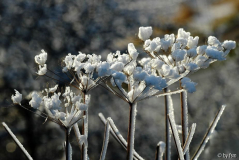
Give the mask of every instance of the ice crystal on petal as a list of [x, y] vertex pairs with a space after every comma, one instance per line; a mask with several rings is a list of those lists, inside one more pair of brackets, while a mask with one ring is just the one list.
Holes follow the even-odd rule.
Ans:
[[139, 53], [137, 51], [133, 43], [129, 43], [128, 46], [128, 50], [130, 57], [134, 60], [138, 59], [137, 58]]

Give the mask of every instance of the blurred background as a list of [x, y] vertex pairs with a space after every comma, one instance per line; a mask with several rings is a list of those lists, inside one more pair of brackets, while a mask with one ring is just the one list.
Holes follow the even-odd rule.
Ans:
[[[143, 26], [152, 26], [154, 31], [152, 37], [161, 37], [167, 33], [177, 34], [178, 28], [182, 27], [194, 36], [200, 36], [200, 44], [206, 44], [208, 36], [212, 35], [217, 37], [221, 42], [225, 40], [233, 40], [239, 42], [239, 0], [134, 0], [130, 1], [124, 0], [119, 1], [115, 0], [0, 0], [0, 122], [6, 122], [35, 160], [41, 159], [48, 160], [64, 160], [63, 144], [64, 132], [56, 125], [50, 122], [45, 123], [43, 119], [19, 107], [12, 105], [11, 96], [16, 88], [25, 98], [33, 89], [38, 91], [48, 86], [52, 87], [57, 83], [46, 77], [36, 77], [37, 66], [34, 61], [34, 56], [44, 49], [48, 54], [47, 66], [56, 72], [61, 72], [61, 60], [67, 53], [76, 54], [80, 51], [89, 54], [93, 53], [102, 55], [102, 59], [105, 59], [108, 53], [118, 50], [126, 52], [127, 44], [133, 42], [138, 50], [143, 57], [142, 43], [137, 39], [138, 27]], [[206, 160], [218, 160], [217, 153], [230, 153], [239, 155], [239, 112], [238, 108], [239, 102], [239, 48], [237, 43], [237, 48], [230, 53], [226, 61], [215, 63], [205, 70], [201, 70], [189, 76], [194, 82], [198, 83], [196, 92], [188, 95], [189, 115], [189, 124], [197, 123], [196, 133], [191, 145], [190, 154], [194, 153], [215, 115], [222, 104], [227, 104], [227, 108], [221, 118], [211, 139], [199, 159]], [[111, 117], [125, 138], [127, 134], [128, 114], [129, 108], [127, 104], [103, 89], [99, 87], [91, 91], [92, 99], [89, 111], [89, 156], [91, 160], [99, 159], [103, 140], [104, 126], [98, 117], [98, 113], [102, 112], [106, 117]], [[159, 141], [164, 141], [164, 103], [163, 98], [153, 98], [138, 104], [138, 109], [136, 125], [135, 150], [145, 159], [154, 159], [156, 146]], [[21, 160], [26, 159], [24, 155], [0, 124], [0, 160]], [[106, 159], [112, 160], [125, 159], [127, 153], [111, 136]], [[73, 149], [73, 159], [80, 159], [80, 153], [73, 133], [71, 136], [71, 142]], [[173, 95], [177, 123], [180, 123], [180, 110], [179, 95]], [[176, 159], [177, 154], [172, 140], [172, 159]], [[22, 104], [27, 105], [29, 100], [25, 99]]]

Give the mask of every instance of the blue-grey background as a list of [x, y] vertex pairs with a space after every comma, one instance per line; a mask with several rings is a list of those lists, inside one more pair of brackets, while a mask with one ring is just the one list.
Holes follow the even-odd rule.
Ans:
[[[190, 31], [192, 35], [200, 37], [200, 44], [205, 44], [209, 35], [217, 36], [220, 41], [229, 40], [239, 41], [239, 2], [235, 0], [142, 0], [135, 1], [121, 0], [29, 0], [0, 0], [0, 122], [6, 122], [26, 148], [34, 159], [57, 160], [64, 159], [64, 152], [63, 147], [64, 133], [59, 127], [50, 122], [44, 124], [44, 119], [13, 105], [10, 98], [16, 88], [25, 98], [33, 90], [40, 90], [49, 86], [53, 86], [57, 83], [46, 77], [37, 77], [35, 73], [37, 69], [33, 57], [43, 49], [48, 53], [47, 66], [56, 72], [61, 72], [61, 60], [68, 53], [76, 54], [79, 52], [101, 54], [104, 60], [108, 53], [118, 50], [125, 52], [127, 48], [127, 44], [133, 42], [143, 56], [142, 43], [137, 39], [138, 27], [143, 26], [152, 26], [154, 31], [153, 37], [162, 36], [167, 33], [177, 34], [177, 29], [183, 27], [186, 31]], [[239, 122], [238, 118], [239, 90], [238, 82], [239, 78], [239, 51], [238, 46], [224, 62], [217, 62], [205, 70], [201, 70], [189, 76], [193, 81], [198, 83], [196, 92], [188, 95], [189, 107], [189, 124], [197, 123], [197, 129], [189, 152], [193, 154], [216, 113], [222, 104], [228, 105], [215, 131], [204, 152], [199, 159], [206, 160], [218, 160], [217, 153], [230, 153], [239, 155]], [[128, 105], [124, 102], [103, 89], [99, 87], [91, 91], [92, 99], [89, 111], [89, 156], [92, 160], [99, 159], [103, 138], [104, 127], [97, 116], [101, 112], [107, 117], [111, 117], [125, 138], [127, 134], [128, 114]], [[138, 104], [136, 127], [135, 148], [144, 159], [154, 159], [156, 146], [159, 141], [164, 140], [164, 113], [163, 98], [153, 98]], [[7, 160], [26, 159], [23, 154], [1, 125], [0, 127], [0, 160]], [[125, 159], [127, 153], [111, 136], [106, 159]], [[80, 159], [80, 153], [73, 133], [71, 136], [71, 143], [73, 147], [73, 159]], [[180, 112], [179, 95], [173, 95], [175, 107], [176, 121], [180, 123]], [[175, 149], [174, 142], [172, 142], [172, 160], [177, 156]], [[29, 100], [25, 99], [22, 104], [27, 106]], [[179, 87], [175, 85], [171, 89]]]

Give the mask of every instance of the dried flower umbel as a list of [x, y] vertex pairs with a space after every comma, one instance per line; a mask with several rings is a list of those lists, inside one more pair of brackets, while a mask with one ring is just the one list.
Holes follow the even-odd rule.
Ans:
[[[189, 32], [179, 29], [177, 35], [172, 34], [166, 35], [162, 38], [157, 37], [152, 39], [149, 39], [153, 32], [152, 27], [140, 27], [138, 35], [143, 42], [143, 47], [145, 51], [149, 56], [138, 60], [139, 54], [133, 43], [128, 43], [128, 54], [118, 52], [108, 54], [106, 61], [102, 61], [100, 56], [94, 54], [88, 55], [80, 52], [76, 55], [69, 54], [63, 59], [64, 64], [62, 72], [66, 74], [70, 81], [63, 79], [55, 79], [50, 74], [59, 75], [48, 69], [46, 64], [47, 54], [43, 49], [35, 58], [35, 62], [39, 65], [38, 75], [44, 75], [57, 81], [64, 81], [67, 86], [63, 91], [59, 92], [58, 84], [52, 88], [45, 89], [40, 93], [36, 92], [32, 92], [32, 98], [29, 103], [32, 108], [36, 110], [40, 107], [44, 107], [46, 113], [41, 112], [40, 116], [56, 123], [63, 127], [66, 132], [66, 159], [71, 159], [71, 148], [68, 140], [71, 128], [74, 128], [75, 134], [81, 150], [81, 159], [86, 160], [89, 158], [87, 150], [88, 146], [88, 110], [90, 98], [88, 92], [97, 86], [100, 85], [128, 103], [130, 107], [129, 112], [128, 136], [126, 141], [121, 134], [110, 117], [106, 120], [102, 114], [98, 114], [105, 125], [105, 136], [100, 159], [105, 160], [109, 137], [110, 132], [127, 151], [127, 160], [143, 159], [134, 149], [135, 122], [136, 122], [137, 103], [145, 99], [155, 96], [165, 96], [165, 123], [166, 129], [165, 142], [158, 142], [155, 159], [162, 159], [164, 151], [166, 160], [170, 160], [171, 150], [170, 152], [171, 131], [175, 142], [180, 160], [189, 160], [189, 146], [196, 128], [196, 123], [188, 130], [187, 92], [191, 93], [196, 91], [196, 83], [191, 81], [187, 76], [189, 73], [194, 72], [202, 68], [207, 68], [212, 62], [225, 60], [230, 50], [235, 48], [236, 42], [227, 40], [222, 43], [216, 38], [211, 35], [208, 39], [208, 45], [198, 46], [199, 37], [192, 37]], [[174, 119], [172, 94], [180, 93], [181, 101], [181, 125], [182, 141], [180, 141], [178, 130]], [[219, 119], [225, 107], [224, 105], [212, 123], [201, 144], [192, 159], [197, 159], [205, 146]], [[21, 106], [26, 109], [29, 109], [21, 105], [22, 95], [16, 90], [16, 94], [12, 96], [13, 103]], [[179, 82], [179, 89], [173, 91], [169, 91], [169, 87], [175, 82]], [[81, 133], [78, 126], [78, 122], [82, 120], [83, 123]], [[81, 92], [76, 93], [73, 88]]]

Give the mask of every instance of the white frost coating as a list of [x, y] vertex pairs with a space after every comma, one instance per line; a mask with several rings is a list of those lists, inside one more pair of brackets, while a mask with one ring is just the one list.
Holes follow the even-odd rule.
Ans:
[[[123, 143], [123, 146], [126, 150], [127, 148], [127, 143], [126, 141], [121, 134], [120, 131], [119, 131], [111, 118], [106, 119], [108, 120], [112, 129], [113, 130], [110, 130], [114, 136], [115, 135], [117, 138], [119, 138], [122, 143]], [[105, 124], [106, 124], [106, 120], [102, 113], [99, 113], [99, 116], [104, 123]], [[134, 149], [134, 156], [136, 156], [139, 160], [143, 160], [143, 159]], [[118, 135], [116, 136], [115, 134], [116, 134]]]
[[109, 140], [109, 135], [110, 129], [109, 120], [108, 119], [110, 118], [107, 118], [107, 121], [105, 125], [106, 125], [105, 128], [106, 126], [105, 131], [104, 140], [102, 148], [100, 160], [104, 160], [106, 156], [107, 149]]
[[201, 144], [200, 148], [198, 148], [200, 149], [196, 151], [198, 152], [196, 152], [194, 157], [193, 160], [197, 160], [200, 155], [204, 149], [206, 145], [209, 140], [211, 135], [215, 129], [216, 126], [226, 106], [227, 105], [222, 105], [222, 106], [219, 112], [212, 123], [211, 126], [208, 131], [206, 136]]
[[147, 27], [141, 27], [140, 26], [138, 35], [139, 39], [140, 39], [144, 41], [148, 39], [149, 39], [149, 38], [152, 34], [153, 31], [151, 26]]
[[29, 160], [33, 160], [33, 159], [29, 154], [27, 151], [20, 142], [14, 134], [10, 129], [5, 122], [2, 122], [3, 127], [4, 127], [11, 136], [15, 142], [16, 144], [17, 142], [17, 144], [21, 149], [22, 150]]
[[184, 160], [184, 156], [183, 151], [181, 146], [181, 142], [180, 141], [179, 136], [176, 125], [175, 120], [173, 118], [173, 113], [169, 113], [169, 117], [171, 128], [173, 132], [174, 138], [176, 145], [178, 151], [179, 157], [180, 160]]
[[186, 142], [183, 147], [183, 152], [185, 155], [187, 151], [188, 151], [190, 143], [191, 143], [193, 136], [195, 132], [196, 127], [196, 123], [193, 123], [191, 129], [190, 134], [189, 134]]
[[230, 41], [227, 40], [223, 42], [222, 46], [227, 50], [235, 49], [236, 46], [236, 42], [234, 41], [228, 40]]
[[39, 65], [39, 69], [38, 72], [35, 72], [39, 75], [45, 75], [47, 71], [47, 65], [45, 63], [43, 66]]
[[185, 78], [182, 78], [181, 82], [181, 86], [190, 93], [192, 93], [196, 91], [195, 85], [196, 87], [196, 83], [191, 81], [191, 79], [187, 77], [183, 77]]
[[129, 156], [129, 160], [133, 160], [134, 143], [135, 126], [136, 119], [137, 107], [137, 103], [134, 103], [132, 106], [132, 115], [129, 116], [133, 116], [130, 118], [132, 119], [131, 124], [132, 125], [131, 128], [130, 140], [132, 140], [128, 143], [130, 143]]
[[22, 93], [21, 95], [16, 89], [14, 89], [15, 91], [15, 95], [12, 95], [11, 98], [14, 104], [21, 104], [22, 97]]
[[35, 109], [38, 109], [42, 101], [42, 98], [37, 94], [38, 93], [34, 91], [31, 95], [32, 97], [31, 102], [30, 100], [29, 105]]
[[40, 54], [35, 56], [35, 62], [40, 65], [44, 65], [47, 59], [47, 53], [42, 49]]
[[185, 91], [186, 90], [183, 89], [179, 90], [170, 92], [157, 95], [157, 97], [159, 97], [169, 95], [177, 94]]
[[166, 144], [162, 141], [161, 141], [156, 145], [160, 147], [159, 148], [158, 154], [159, 152], [158, 156], [158, 160], [163, 160], [163, 155], [165, 151]]
[[77, 139], [78, 144], [81, 150], [81, 145], [80, 140], [81, 134], [77, 123], [76, 122], [73, 126], [74, 131]]

